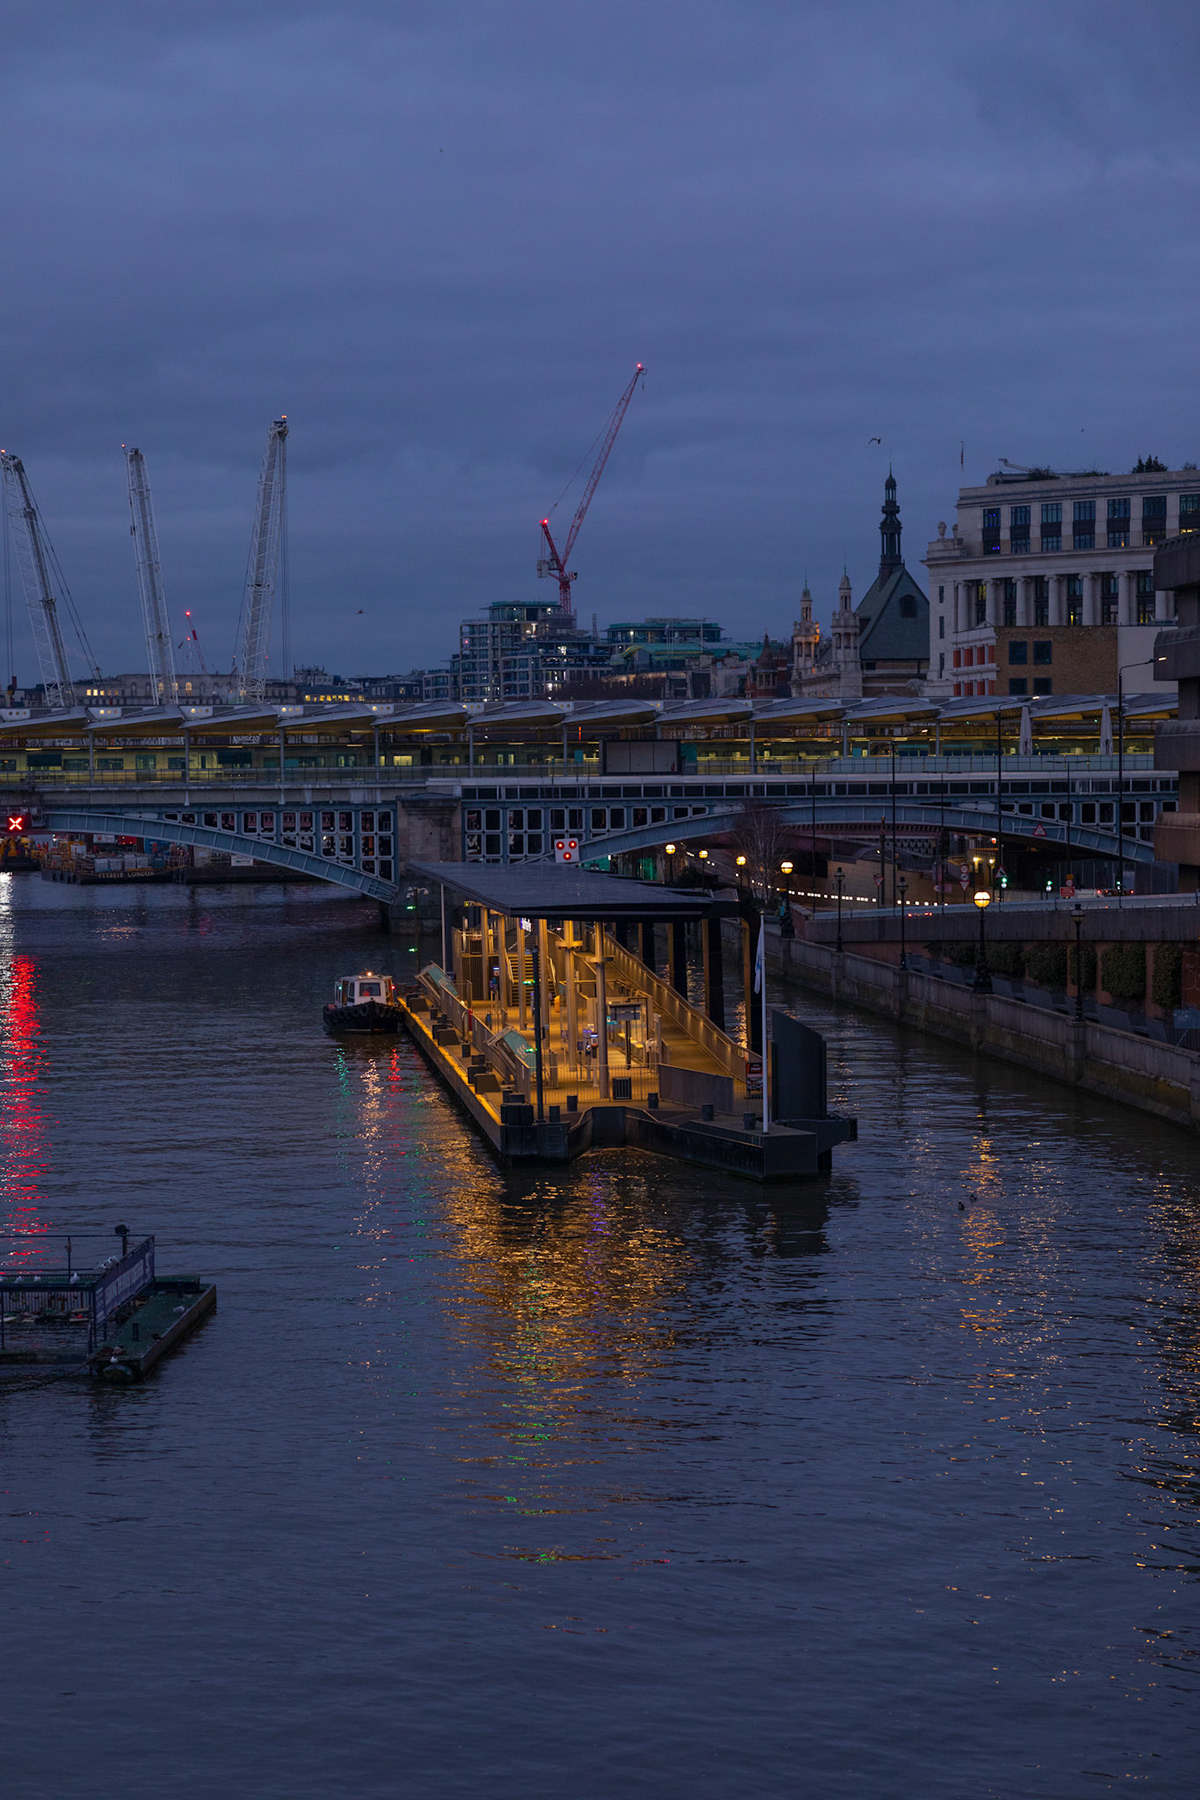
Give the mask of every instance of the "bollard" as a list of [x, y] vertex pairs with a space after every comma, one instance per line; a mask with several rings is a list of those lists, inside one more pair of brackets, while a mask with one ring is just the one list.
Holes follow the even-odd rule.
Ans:
[[701, 1117], [702, 1121], [709, 1122], [713, 1121], [715, 1114], [715, 1106], [711, 1103], [704, 1103], [701, 1108]]
[[578, 1095], [574, 1094], [569, 1094], [566, 1098], [566, 1107], [568, 1114], [574, 1114], [578, 1113], [579, 1107]]
[[750, 1113], [743, 1113], [743, 1129], [748, 1132], [755, 1130], [758, 1123], [757, 1115]]
[[548, 1108], [548, 1118], [550, 1123], [556, 1123], [560, 1122], [561, 1116], [561, 1107], [557, 1104], [551, 1103]]
[[649, 1110], [658, 1110], [659, 1106], [659, 1095], [658, 1091], [652, 1090], [647, 1094], [647, 1105]]

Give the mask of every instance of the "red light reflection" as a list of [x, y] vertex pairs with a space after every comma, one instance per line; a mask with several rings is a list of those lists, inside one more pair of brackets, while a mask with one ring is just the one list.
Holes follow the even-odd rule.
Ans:
[[[42, 1053], [35, 983], [36, 964], [30, 956], [14, 956], [6, 973], [0, 979], [0, 1019], [3, 1029], [3, 1051], [0, 1057], [0, 1091], [4, 1097], [0, 1117], [0, 1185], [6, 1236], [26, 1239], [43, 1237], [50, 1227], [39, 1211], [48, 1164], [48, 1134], [40, 1102]], [[34, 1255], [41, 1246], [27, 1241], [17, 1254]]]

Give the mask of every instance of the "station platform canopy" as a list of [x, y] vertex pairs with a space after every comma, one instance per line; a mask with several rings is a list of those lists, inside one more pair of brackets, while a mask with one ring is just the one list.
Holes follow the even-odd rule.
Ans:
[[732, 915], [740, 910], [737, 900], [715, 899], [706, 892], [678, 889], [561, 864], [499, 865], [409, 862], [409, 877], [444, 888], [449, 895], [508, 917], [555, 920], [598, 921], [626, 919], [683, 920]]

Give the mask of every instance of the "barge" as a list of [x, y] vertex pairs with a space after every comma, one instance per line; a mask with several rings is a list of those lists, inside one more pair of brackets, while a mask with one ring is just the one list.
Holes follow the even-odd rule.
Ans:
[[216, 1306], [216, 1284], [194, 1275], [157, 1275], [154, 1236], [149, 1236], [130, 1249], [126, 1227], [117, 1227], [122, 1249], [93, 1268], [77, 1266], [74, 1251], [80, 1240], [74, 1233], [62, 1240], [66, 1251], [61, 1263], [50, 1261], [48, 1240], [40, 1236], [23, 1240], [20, 1257], [0, 1265], [0, 1369], [32, 1365], [56, 1365], [62, 1373], [86, 1375], [109, 1381], [137, 1381], [189, 1336]]

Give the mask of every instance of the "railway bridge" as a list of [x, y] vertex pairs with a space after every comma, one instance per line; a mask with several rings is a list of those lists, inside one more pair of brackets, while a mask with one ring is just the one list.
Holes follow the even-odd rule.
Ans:
[[1117, 859], [1122, 853], [1117, 821], [1122, 818], [1126, 862], [1150, 864], [1155, 817], [1175, 805], [1176, 777], [1153, 770], [1150, 758], [1068, 757], [1005, 757], [998, 771], [995, 759], [946, 757], [878, 767], [879, 759], [829, 758], [806, 775], [625, 777], [618, 779], [560, 768], [474, 780], [434, 774], [371, 780], [360, 770], [321, 779], [224, 780], [144, 783], [38, 781], [6, 786], [10, 816], [27, 814], [33, 828], [64, 834], [98, 833], [228, 852], [331, 882], [386, 903], [401, 892], [410, 860], [508, 864], [553, 861], [555, 838], [574, 835], [586, 862], [654, 851], [668, 841], [692, 845], [733, 830], [747, 803], [768, 804], [799, 837], [875, 840], [881, 830], [907, 840], [944, 833], [978, 842], [993, 836], [1067, 858]]

